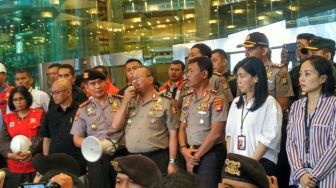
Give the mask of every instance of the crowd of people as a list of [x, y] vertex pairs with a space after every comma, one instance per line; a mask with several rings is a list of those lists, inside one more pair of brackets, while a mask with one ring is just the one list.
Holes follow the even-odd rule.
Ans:
[[[1, 155], [0, 186], [13, 188], [28, 182], [41, 182], [58, 183], [62, 188], [81, 187], [95, 188], [128, 187], [194, 187], [210, 188], [221, 187], [250, 187], [275, 188], [280, 187], [329, 188], [336, 187], [336, 106], [335, 89], [336, 69], [333, 62], [335, 51], [335, 42], [330, 39], [319, 37], [309, 33], [303, 33], [297, 36], [296, 56], [299, 63], [288, 72], [288, 51], [283, 49], [280, 63], [272, 62], [270, 45], [265, 33], [255, 32], [249, 34], [239, 47], [244, 47], [246, 58], [239, 61], [231, 73], [228, 56], [223, 49], [213, 49], [202, 43], [195, 44], [191, 49], [185, 63], [176, 59], [171, 63], [168, 72], [169, 80], [159, 86], [151, 69], [143, 66], [139, 59], [128, 59], [123, 66], [128, 84], [120, 89], [111, 82], [109, 70], [106, 66], [97, 66], [84, 71], [82, 75], [76, 75], [73, 66], [66, 64], [53, 64], [49, 66], [47, 76], [50, 87], [46, 92], [32, 88], [33, 78], [27, 70], [20, 70], [15, 73], [15, 88], [6, 84], [7, 69], [0, 63], [0, 100], [1, 114], [0, 151]], [[110, 148], [95, 162], [85, 160], [81, 148], [85, 139], [90, 136], [96, 137], [102, 145], [107, 143]], [[12, 151], [10, 145], [13, 138], [18, 135], [23, 135], [30, 139], [31, 145], [28, 151]]]

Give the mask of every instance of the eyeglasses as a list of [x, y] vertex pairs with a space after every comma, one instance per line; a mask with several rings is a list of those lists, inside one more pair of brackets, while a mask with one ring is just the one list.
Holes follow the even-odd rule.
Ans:
[[58, 95], [58, 94], [67, 90], [69, 89], [65, 89], [63, 90], [55, 91], [51, 91], [51, 94], [54, 95]]

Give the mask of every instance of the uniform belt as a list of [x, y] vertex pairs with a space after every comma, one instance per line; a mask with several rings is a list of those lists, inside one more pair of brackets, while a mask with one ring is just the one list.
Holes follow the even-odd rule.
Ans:
[[[189, 145], [189, 147], [187, 148], [192, 149], [199, 149], [201, 145]], [[212, 148], [214, 148], [218, 146], [222, 146], [224, 144], [222, 143], [217, 143], [219, 144], [215, 144]]]
[[147, 152], [139, 153], [140, 154], [148, 156], [156, 154], [162, 152], [166, 151], [168, 148], [164, 148], [166, 149], [160, 149], [152, 151]]

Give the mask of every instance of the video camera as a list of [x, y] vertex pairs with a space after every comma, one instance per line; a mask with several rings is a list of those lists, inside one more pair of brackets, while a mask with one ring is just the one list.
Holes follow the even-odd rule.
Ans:
[[41, 182], [39, 183], [25, 183], [21, 184], [19, 188], [61, 188], [60, 185], [56, 184], [58, 183], [46, 182]]

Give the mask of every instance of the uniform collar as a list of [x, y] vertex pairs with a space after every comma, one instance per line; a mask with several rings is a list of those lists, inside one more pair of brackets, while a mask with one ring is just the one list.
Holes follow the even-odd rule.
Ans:
[[208, 88], [204, 89], [201, 96], [200, 95], [198, 99], [196, 99], [195, 91], [193, 91], [192, 96], [191, 96], [195, 102], [196, 101], [202, 100], [206, 102], [209, 101], [210, 97], [210, 92]]

